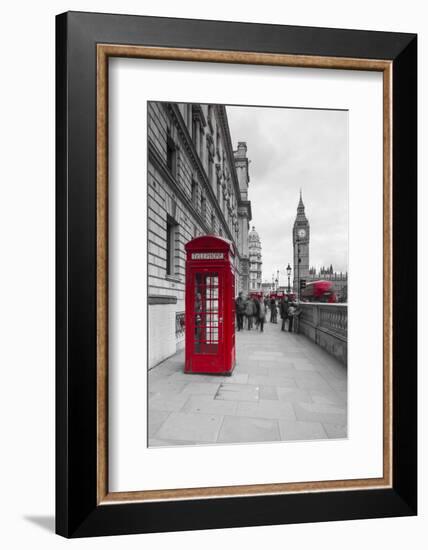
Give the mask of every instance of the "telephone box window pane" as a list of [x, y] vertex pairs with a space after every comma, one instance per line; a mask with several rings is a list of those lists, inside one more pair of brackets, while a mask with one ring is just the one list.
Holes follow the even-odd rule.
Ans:
[[218, 273], [199, 273], [195, 275], [194, 317], [195, 339], [195, 353], [204, 354], [212, 354], [217, 353], [219, 342], [219, 321], [218, 317], [219, 313], [218, 304]]

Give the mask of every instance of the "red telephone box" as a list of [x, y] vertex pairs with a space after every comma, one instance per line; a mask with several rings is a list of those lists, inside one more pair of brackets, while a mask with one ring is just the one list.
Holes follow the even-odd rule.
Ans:
[[234, 262], [235, 252], [233, 243], [220, 237], [214, 236], [200, 236], [185, 244], [186, 256], [185, 337], [185, 373], [196, 373], [231, 374], [235, 364], [235, 273]]

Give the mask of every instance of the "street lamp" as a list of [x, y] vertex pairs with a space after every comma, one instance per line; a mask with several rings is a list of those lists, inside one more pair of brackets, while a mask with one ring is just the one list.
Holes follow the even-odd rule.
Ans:
[[286, 269], [287, 274], [288, 278], [288, 284], [287, 293], [290, 293], [291, 291], [290, 282], [290, 278], [292, 269], [289, 263]]

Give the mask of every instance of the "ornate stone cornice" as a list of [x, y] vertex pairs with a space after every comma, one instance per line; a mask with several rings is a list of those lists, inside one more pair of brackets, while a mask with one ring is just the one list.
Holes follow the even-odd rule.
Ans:
[[198, 210], [196, 210], [191, 200], [178, 184], [176, 180], [171, 173], [158, 152], [152, 142], [149, 141], [148, 146], [149, 160], [154, 164], [170, 187], [173, 191], [180, 199], [186, 207], [186, 208], [190, 210], [195, 218], [202, 227], [207, 234], [210, 229]]
[[241, 202], [241, 193], [237, 176], [235, 162], [235, 158], [233, 152], [233, 147], [230, 136], [230, 131], [227, 116], [226, 110], [225, 106], [221, 105], [216, 105], [217, 118], [218, 118], [223, 135], [227, 145], [226, 149], [226, 153], [229, 163], [233, 185], [234, 185], [236, 195], [238, 198], [238, 206]]
[[[199, 211], [195, 208], [191, 200], [177, 182], [176, 178], [172, 175], [161, 156], [152, 142], [148, 140], [148, 155], [150, 160], [157, 168], [166, 182], [198, 222], [206, 234], [211, 233], [211, 227], [203, 217]], [[206, 176], [205, 172], [203, 171], [205, 186], [210, 196], [211, 201], [215, 208], [222, 222], [223, 227], [226, 229], [228, 238], [236, 245], [236, 240], [227, 224], [223, 214], [221, 211], [216, 198]], [[240, 256], [237, 246], [235, 246], [238, 259]], [[200, 164], [199, 157], [197, 158]]]
[[251, 222], [252, 218], [251, 201], [247, 200], [243, 200], [239, 203], [238, 208], [238, 216], [245, 217], [247, 217], [249, 222], [250, 220]]
[[205, 126], [206, 128], [207, 123], [202, 109], [200, 104], [192, 104], [192, 118], [195, 120], [199, 120], [204, 128]]
[[235, 239], [227, 223], [208, 178], [192, 139], [189, 133], [186, 125], [178, 108], [177, 104], [171, 103], [167, 103], [166, 106], [168, 112], [173, 118], [183, 144], [188, 152], [205, 190], [216, 210], [217, 215], [221, 221], [223, 226], [226, 230], [227, 236], [231, 241], [235, 242]]

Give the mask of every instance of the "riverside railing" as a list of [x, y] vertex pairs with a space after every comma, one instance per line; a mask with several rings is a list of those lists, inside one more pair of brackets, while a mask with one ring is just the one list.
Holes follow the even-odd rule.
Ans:
[[301, 313], [296, 327], [296, 331], [307, 336], [318, 345], [334, 356], [342, 363], [347, 364], [347, 304], [304, 303], [300, 303]]

